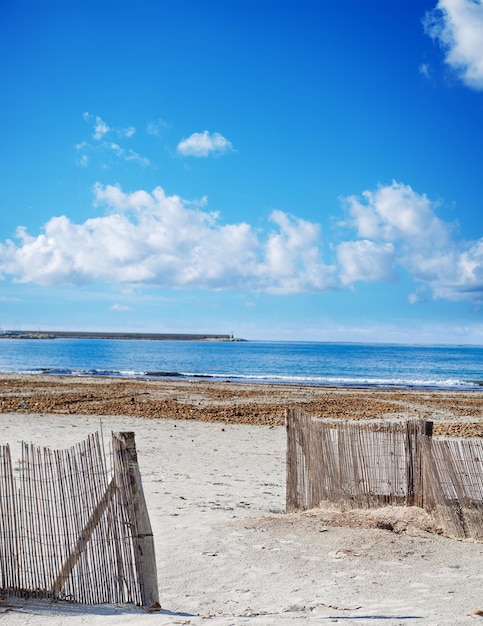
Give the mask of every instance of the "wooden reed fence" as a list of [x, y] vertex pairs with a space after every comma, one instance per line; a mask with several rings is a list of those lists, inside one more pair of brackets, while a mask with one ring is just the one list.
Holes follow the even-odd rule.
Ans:
[[0, 446], [0, 593], [11, 596], [51, 598], [89, 604], [110, 603], [131, 603], [137, 605], [147, 605], [158, 601], [153, 539], [143, 495], [134, 442], [134, 433], [112, 433], [112, 467], [108, 471], [104, 449], [97, 433], [68, 450], [53, 450], [23, 443], [21, 459], [17, 468], [12, 465], [9, 445]]
[[286, 414], [287, 440], [287, 460], [286, 505], [287, 511], [305, 510], [326, 505], [336, 505], [342, 508], [374, 508], [386, 505], [420, 506], [433, 515], [447, 534], [461, 538], [483, 539], [483, 442], [479, 440], [437, 440], [432, 437], [432, 422], [420, 421], [396, 422], [367, 422], [345, 421], [331, 423], [310, 417], [294, 410], [288, 410]]
[[483, 441], [475, 439], [470, 440], [456, 439], [451, 440], [422, 438], [421, 445], [424, 473], [424, 508], [433, 515], [447, 533], [460, 538], [470, 538], [483, 541]]

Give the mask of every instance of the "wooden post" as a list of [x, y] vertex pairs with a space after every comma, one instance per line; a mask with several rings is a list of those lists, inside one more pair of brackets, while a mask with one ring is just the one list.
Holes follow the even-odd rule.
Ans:
[[286, 512], [290, 512], [295, 511], [296, 507], [294, 500], [294, 487], [295, 479], [294, 456], [293, 429], [293, 412], [287, 408], [285, 410], [285, 424], [287, 437], [286, 444]]
[[433, 434], [433, 428], [434, 424], [433, 421], [429, 421], [423, 420], [421, 426], [421, 430], [420, 435], [425, 435], [431, 438]]
[[420, 441], [420, 437], [425, 436], [431, 439], [433, 431], [433, 422], [425, 420], [411, 420], [406, 423], [406, 456], [407, 478], [407, 484], [406, 505], [423, 507], [423, 490], [422, 449]]
[[144, 606], [151, 606], [159, 602], [159, 595], [153, 534], [143, 490], [140, 472], [137, 457], [134, 432], [121, 432], [117, 434], [125, 443], [128, 456], [128, 463], [132, 494], [137, 527], [141, 561], [141, 581], [143, 600]]

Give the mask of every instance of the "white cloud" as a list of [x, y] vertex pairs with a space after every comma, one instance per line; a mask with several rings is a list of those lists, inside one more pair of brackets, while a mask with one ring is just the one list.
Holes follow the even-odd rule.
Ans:
[[98, 141], [102, 140], [104, 136], [110, 133], [122, 137], [131, 138], [136, 132], [135, 127], [131, 126], [127, 128], [111, 128], [101, 117], [93, 115], [87, 112], [86, 111], [83, 115], [84, 120], [93, 126], [93, 138]]
[[98, 116], [94, 116], [86, 112], [82, 115], [86, 121], [93, 124], [93, 138], [96, 140], [101, 140], [105, 135], [111, 131], [111, 128]]
[[[76, 160], [76, 164], [83, 167], [87, 167], [90, 162], [89, 154], [95, 153], [112, 156], [124, 161], [134, 161], [144, 166], [148, 166], [150, 162], [148, 158], [142, 156], [130, 148], [124, 148], [117, 142], [108, 139], [107, 135], [114, 135], [123, 139], [127, 139], [131, 138], [135, 135], [136, 131], [135, 127], [131, 126], [127, 128], [119, 129], [110, 127], [102, 118], [86, 113], [83, 114], [84, 119], [93, 126], [93, 133], [94, 143], [84, 141], [75, 145], [75, 149], [80, 154]], [[104, 162], [102, 167], [107, 167]]]
[[234, 149], [230, 141], [229, 141], [219, 133], [213, 133], [211, 134], [207, 131], [199, 133], [194, 133], [188, 138], [183, 140], [178, 144], [177, 149], [178, 153], [184, 156], [202, 157], [206, 157], [212, 154], [223, 154]]
[[55, 217], [49, 220], [40, 235], [33, 237], [22, 228], [17, 229], [18, 245], [10, 241], [0, 247], [0, 272], [14, 276], [16, 280], [44, 285], [65, 284], [83, 284], [93, 282], [138, 283], [177, 288], [188, 287], [211, 289], [239, 288], [284, 293], [320, 289], [331, 282], [332, 269], [324, 266], [319, 259], [319, 230], [317, 225], [275, 211], [270, 219], [276, 228], [265, 236], [258, 235], [248, 223], [220, 224], [218, 214], [201, 210], [198, 203], [190, 203], [177, 196], [167, 196], [160, 186], [151, 193], [142, 190], [126, 194], [119, 186], [105, 186], [97, 184], [94, 189], [96, 203], [106, 205], [109, 215], [88, 220], [82, 224], [74, 224], [65, 216]]
[[271, 213], [270, 220], [278, 226], [278, 230], [269, 234], [264, 247], [264, 258], [257, 270], [259, 276], [265, 290], [272, 293], [294, 293], [302, 291], [320, 291], [336, 286], [334, 268], [323, 264], [321, 260], [320, 239], [320, 227], [316, 224], [287, 214], [278, 210]]
[[161, 119], [156, 120], [156, 121], [148, 123], [146, 129], [148, 135], [159, 137], [165, 129], [169, 128], [169, 124]]
[[[359, 236], [371, 242], [371, 247], [367, 243], [369, 259], [365, 268], [363, 258], [358, 260], [354, 250], [361, 252], [361, 241], [352, 242], [348, 249], [353, 254], [347, 255], [348, 242], [340, 244], [338, 252], [342, 270], [341, 276], [346, 283], [352, 280], [364, 280], [364, 272], [368, 272], [366, 280], [384, 279], [383, 262], [388, 266], [390, 255], [374, 259], [374, 249], [380, 253], [380, 244], [388, 243], [393, 246], [392, 262], [394, 269], [398, 267], [410, 274], [415, 281], [428, 287], [436, 298], [452, 300], [483, 300], [483, 238], [474, 243], [455, 241], [453, 237], [453, 225], [440, 220], [436, 214], [437, 204], [429, 200], [426, 195], [417, 193], [409, 186], [395, 182], [387, 186], [381, 186], [374, 191], [367, 191], [362, 194], [362, 199], [351, 197], [344, 200], [349, 216], [348, 224], [355, 228]], [[381, 271], [381, 277], [377, 278], [377, 271]]]
[[439, 42], [445, 52], [445, 61], [457, 74], [464, 84], [471, 88], [478, 90], [483, 90], [483, 4], [481, 0], [439, 0], [435, 9], [427, 13], [424, 22], [426, 33]]
[[[351, 223], [357, 230], [358, 235], [363, 238], [379, 239], [386, 241], [400, 241], [408, 245], [419, 248], [429, 245], [445, 246], [450, 238], [450, 228], [447, 224], [438, 219], [434, 211], [436, 207], [426, 196], [413, 191], [411, 187], [394, 181], [391, 185], [380, 186], [374, 191], [363, 191], [363, 203], [357, 197], [349, 197], [343, 202], [349, 211]], [[428, 238], [427, 232], [431, 232], [431, 242]]]
[[79, 158], [76, 161], [77, 165], [81, 166], [82, 167], [87, 167], [89, 163], [89, 158], [87, 154], [81, 154]]
[[395, 279], [394, 264], [394, 246], [390, 243], [377, 243], [364, 239], [363, 240], [344, 242], [337, 247], [337, 256], [340, 268], [340, 278], [343, 285], [348, 285], [358, 281], [387, 281]]
[[419, 71], [421, 75], [428, 79], [431, 77], [431, 70], [430, 65], [426, 63], [422, 63], [419, 67]]
[[408, 302], [413, 304], [424, 299], [421, 294], [432, 294], [436, 299], [483, 301], [483, 238], [472, 242], [456, 241], [454, 226], [437, 217], [438, 205], [406, 184], [394, 182], [343, 200], [347, 215], [345, 226], [347, 237], [336, 245], [328, 246], [328, 251], [333, 250], [334, 261], [324, 261], [321, 227], [317, 224], [277, 210], [270, 215], [270, 227], [264, 230], [243, 222], [223, 224], [218, 213], [205, 210], [206, 198], [192, 202], [175, 195], [168, 196], [160, 186], [149, 192], [141, 189], [128, 194], [118, 186], [96, 184], [94, 188], [95, 206], [106, 208], [104, 215], [75, 225], [67, 216], [52, 217], [37, 236], [30, 235], [25, 228], [17, 229], [17, 242], [8, 241], [0, 245], [0, 279], [9, 276], [16, 281], [45, 285], [103, 283], [116, 283], [128, 287], [148, 285], [170, 288], [238, 289], [281, 294], [322, 291], [352, 287], [354, 283], [397, 280], [398, 274], [403, 273], [415, 282], [413, 293], [408, 295]]
[[422, 289], [418, 290], [420, 291], [414, 292], [408, 295], [408, 302], [411, 306], [412, 305], [418, 304], [426, 301]]
[[111, 309], [109, 310], [116, 312], [126, 312], [134, 310], [130, 307], [126, 305], [115, 304], [109, 308]]
[[150, 161], [145, 157], [143, 157], [131, 149], [127, 149], [123, 148], [118, 144], [114, 142], [106, 142], [102, 145], [106, 148], [114, 153], [117, 157], [126, 161], [136, 161], [145, 166], [149, 165]]

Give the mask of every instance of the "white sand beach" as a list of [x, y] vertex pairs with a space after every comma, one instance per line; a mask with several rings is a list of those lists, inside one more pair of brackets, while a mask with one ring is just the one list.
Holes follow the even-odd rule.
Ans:
[[226, 626], [248, 624], [255, 626], [298, 623], [383, 624], [457, 625], [482, 623], [483, 545], [446, 538], [429, 531], [432, 525], [422, 511], [402, 508], [382, 512], [382, 518], [391, 520], [393, 531], [378, 527], [378, 512], [341, 515], [324, 513], [285, 514], [285, 427], [130, 417], [102, 417], [85, 415], [4, 413], [0, 417], [0, 441], [9, 443], [17, 459], [22, 440], [59, 449], [73, 445], [101, 427], [105, 437], [112, 431], [135, 431], [144, 489], [155, 537], [161, 611], [153, 614], [135, 607], [91, 606], [33, 600], [9, 599], [0, 604], [0, 617], [11, 626], [153, 624], [160, 625], [177, 624]]

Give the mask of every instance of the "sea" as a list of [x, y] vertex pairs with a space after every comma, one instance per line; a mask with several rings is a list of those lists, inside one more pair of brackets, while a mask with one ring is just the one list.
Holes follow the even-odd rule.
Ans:
[[36, 373], [69, 376], [95, 376], [200, 380], [328, 386], [394, 388], [392, 387], [483, 391], [483, 346], [439, 346], [312, 342], [234, 341], [177, 341], [136, 339], [58, 338], [52, 339], [8, 338], [0, 339], [0, 373]]

